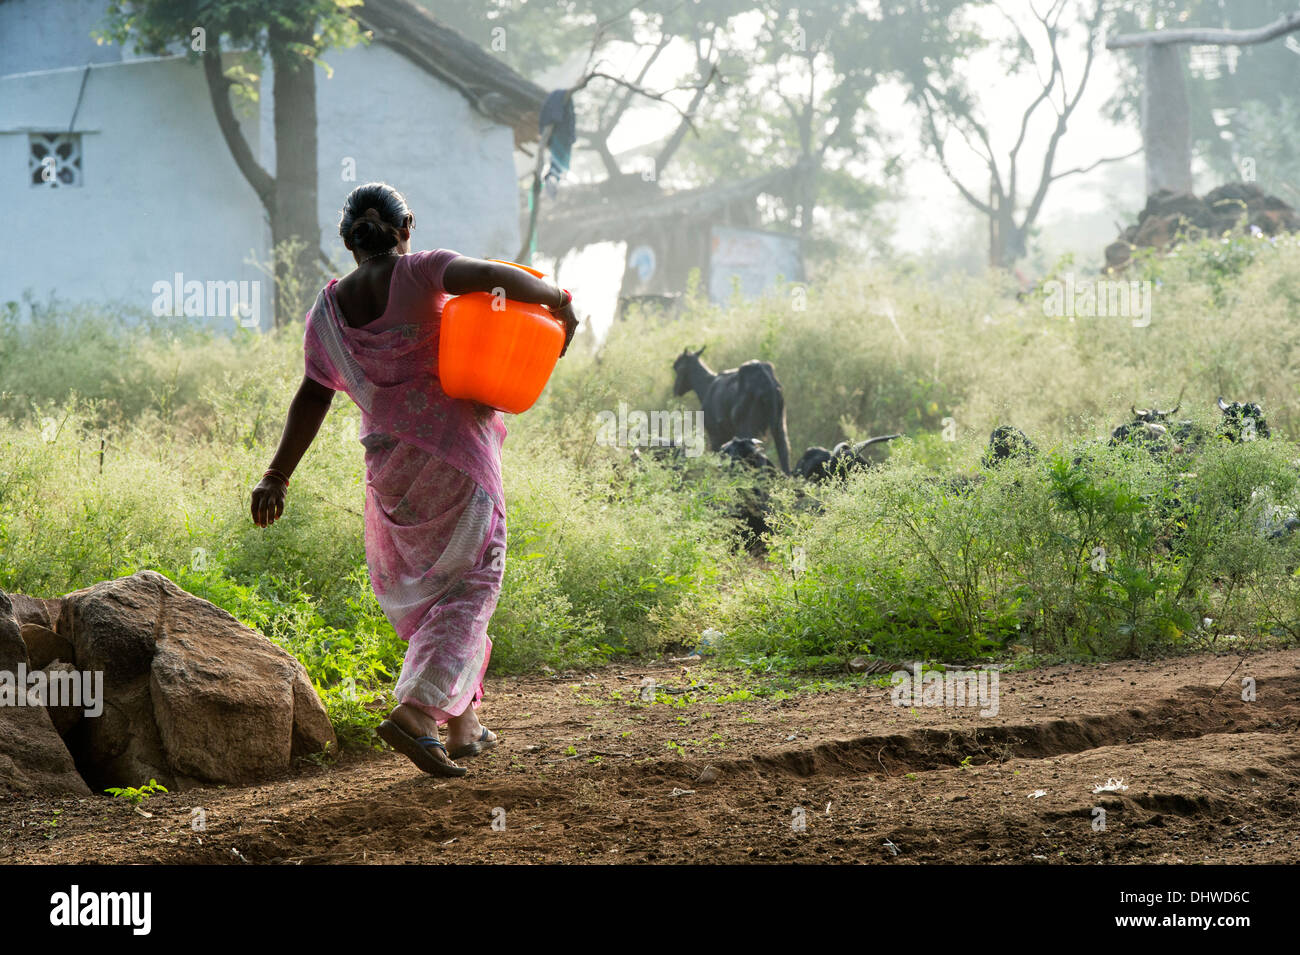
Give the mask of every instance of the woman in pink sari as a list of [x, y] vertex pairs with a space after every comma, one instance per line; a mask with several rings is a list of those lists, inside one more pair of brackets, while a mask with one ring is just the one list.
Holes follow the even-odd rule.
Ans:
[[[307, 317], [305, 340], [306, 374], [290, 406], [280, 446], [252, 496], [252, 517], [262, 527], [281, 517], [290, 477], [318, 431], [336, 391], [345, 392], [362, 410], [360, 438], [366, 461], [365, 540], [369, 577], [383, 611], [408, 647], [395, 691], [398, 703], [379, 728], [380, 736], [428, 773], [460, 777], [467, 771], [453, 760], [475, 756], [496, 745], [497, 736], [480, 723], [476, 712], [492, 647], [486, 629], [500, 593], [506, 538], [500, 455], [506, 429], [499, 411], [445, 395], [437, 377], [441, 307], [451, 295], [488, 290], [512, 300], [547, 305], [566, 323], [566, 350], [577, 325], [568, 293], [521, 270], [443, 250], [409, 252], [414, 219], [402, 196], [386, 184], [372, 183], [354, 189], [345, 202], [338, 228], [358, 267], [342, 279], [328, 282]], [[438, 739], [441, 723], [447, 724], [447, 744]]]

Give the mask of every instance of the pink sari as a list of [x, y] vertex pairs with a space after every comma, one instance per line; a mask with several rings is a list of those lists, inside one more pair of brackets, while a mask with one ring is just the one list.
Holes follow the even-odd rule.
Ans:
[[308, 318], [304, 345], [307, 375], [325, 386], [348, 394], [362, 411], [360, 440], [366, 451], [365, 545], [370, 580], [382, 609], [408, 648], [395, 691], [398, 701], [418, 707], [442, 722], [482, 700], [482, 681], [492, 652], [487, 627], [500, 593], [507, 533], [499, 456], [506, 429], [499, 411], [446, 396], [437, 379], [437, 346], [442, 305], [449, 298], [442, 286], [442, 272], [457, 253], [438, 250], [402, 256], [394, 266], [387, 309], [381, 317], [361, 328], [349, 327], [336, 307], [333, 279], [321, 292]]

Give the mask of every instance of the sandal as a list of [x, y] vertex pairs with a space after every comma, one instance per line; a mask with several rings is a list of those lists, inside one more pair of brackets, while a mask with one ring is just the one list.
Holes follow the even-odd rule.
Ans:
[[455, 751], [449, 753], [449, 758], [453, 759], [472, 758], [495, 747], [499, 740], [488, 738], [491, 732], [487, 727], [483, 727], [478, 740], [457, 748]]
[[[431, 775], [457, 778], [465, 776], [469, 772], [466, 768], [455, 765], [443, 744], [435, 737], [429, 736], [413, 737], [391, 720], [385, 719], [378, 728], [378, 735], [395, 750], [407, 756], [418, 768]], [[434, 753], [435, 749], [441, 751], [444, 758], [440, 760]]]

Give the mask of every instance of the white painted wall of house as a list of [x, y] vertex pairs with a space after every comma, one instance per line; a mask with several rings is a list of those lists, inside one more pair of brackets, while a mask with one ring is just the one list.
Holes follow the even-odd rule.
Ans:
[[0, 3], [0, 76], [96, 63], [116, 62], [134, 57], [133, 52], [120, 46], [96, 43], [89, 33], [102, 25], [107, 0], [6, 0]]
[[[0, 267], [0, 302], [35, 296], [149, 307], [155, 299], [154, 284], [178, 273], [201, 282], [263, 279], [262, 324], [270, 321], [270, 284], [246, 259], [268, 260], [269, 231], [264, 210], [234, 162], [218, 129], [200, 66], [183, 58], [139, 59], [121, 49], [82, 43], [81, 36], [101, 23], [104, 0], [72, 0], [52, 22], [45, 0], [8, 0], [0, 5], [0, 196], [10, 220]], [[459, 93], [379, 44], [328, 53], [332, 74], [318, 70], [319, 217], [323, 249], [338, 263], [351, 263], [337, 235], [338, 212], [349, 189], [372, 178], [389, 181], [406, 195], [416, 216], [415, 248], [454, 248], [467, 254], [509, 258], [517, 251], [519, 228], [512, 131], [477, 114]], [[96, 55], [75, 124], [82, 137], [84, 186], [32, 187], [28, 172], [28, 131], [67, 130], [87, 58]], [[263, 73], [261, 104], [243, 128], [266, 169], [275, 171], [270, 69]], [[344, 156], [356, 160], [356, 182], [342, 179]]]
[[[0, 77], [0, 193], [8, 222], [5, 254], [0, 265], [0, 301], [19, 300], [27, 290], [40, 302], [50, 297], [151, 307], [155, 281], [172, 281], [175, 272], [196, 281], [256, 280], [262, 276], [243, 260], [255, 249], [264, 249], [269, 238], [258, 200], [237, 169], [220, 137], [200, 69], [178, 57], [92, 66], [74, 128], [82, 134], [83, 185], [52, 187], [30, 185], [28, 131], [67, 131], [84, 73], [82, 67]], [[252, 124], [245, 132], [256, 140], [257, 128]], [[261, 314], [270, 315], [264, 299]]]
[[[349, 190], [371, 180], [386, 181], [403, 193], [416, 217], [413, 248], [449, 248], [474, 256], [508, 258], [517, 254], [519, 241], [519, 191], [515, 174], [513, 131], [476, 113], [462, 95], [385, 46], [373, 45], [329, 52], [326, 57], [334, 76], [317, 73], [318, 135], [318, 194], [324, 251], [338, 262], [347, 255], [337, 231], [340, 208]], [[356, 181], [342, 180], [344, 158], [355, 159]], [[274, 148], [270, 137], [263, 136], [264, 149]]]

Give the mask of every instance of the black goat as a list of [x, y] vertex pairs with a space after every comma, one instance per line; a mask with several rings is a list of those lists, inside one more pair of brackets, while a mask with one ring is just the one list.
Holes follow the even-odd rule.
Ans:
[[853, 470], [871, 466], [873, 462], [865, 456], [868, 448], [899, 438], [902, 434], [891, 434], [868, 439], [853, 446], [846, 442], [840, 442], [831, 450], [818, 446], [808, 448], [795, 465], [794, 474], [815, 483], [819, 483], [833, 477], [841, 476]]
[[1219, 396], [1217, 402], [1219, 408], [1224, 416], [1219, 428], [1219, 433], [1230, 441], [1252, 440], [1256, 438], [1270, 438], [1271, 432], [1260, 404], [1252, 402], [1234, 402], [1230, 404], [1224, 401], [1223, 397]]
[[[1178, 401], [1172, 409], [1162, 410], [1155, 407], [1141, 409], [1131, 406], [1133, 420], [1113, 429], [1109, 443], [1113, 447], [1131, 443], [1139, 445], [1153, 452], [1172, 449], [1173, 441], [1166, 420], [1181, 408], [1181, 392]], [[1178, 434], [1174, 436], [1191, 437], [1192, 422], [1181, 422], [1177, 427]]]
[[737, 368], [715, 373], [700, 360], [703, 348], [693, 352], [686, 350], [673, 362], [675, 375], [674, 394], [680, 396], [694, 389], [703, 409], [705, 429], [710, 449], [716, 451], [731, 438], [756, 438], [766, 432], [771, 432], [783, 473], [790, 474], [789, 450], [783, 389], [770, 362], [751, 360]]
[[761, 439], [753, 438], [733, 438], [722, 446], [719, 450], [720, 454], [734, 463], [757, 469], [776, 469], [773, 464], [763, 451], [763, 443]]
[[989, 442], [982, 460], [984, 468], [993, 468], [1012, 458], [1032, 459], [1038, 455], [1038, 448], [1023, 432], [1013, 426], [998, 426], [991, 432]]

